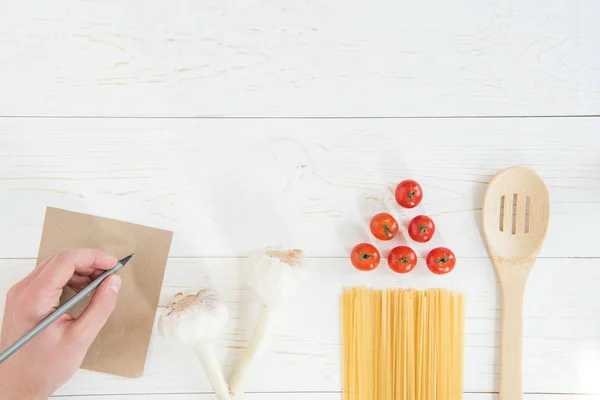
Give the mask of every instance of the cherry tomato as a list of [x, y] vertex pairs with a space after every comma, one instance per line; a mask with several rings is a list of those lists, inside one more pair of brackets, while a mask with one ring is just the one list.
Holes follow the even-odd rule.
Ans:
[[435, 225], [430, 217], [420, 215], [413, 218], [409, 224], [408, 229], [409, 236], [415, 241], [421, 243], [428, 242], [433, 237], [435, 230]]
[[362, 271], [370, 271], [374, 269], [379, 265], [380, 259], [380, 254], [378, 250], [373, 245], [365, 243], [361, 243], [354, 247], [351, 253], [351, 261], [355, 268]]
[[372, 233], [377, 239], [384, 240], [391, 240], [397, 235], [398, 231], [398, 224], [395, 218], [389, 214], [385, 213], [379, 213], [373, 217], [370, 223], [370, 229]]
[[412, 180], [403, 180], [397, 187], [395, 191], [395, 198], [399, 205], [405, 208], [414, 208], [421, 203], [423, 194], [421, 186], [416, 181]]
[[388, 264], [393, 271], [399, 273], [407, 273], [411, 271], [415, 268], [417, 261], [417, 256], [414, 250], [407, 246], [398, 246], [391, 250], [388, 256]]
[[442, 247], [438, 247], [430, 251], [428, 255], [426, 260], [429, 270], [435, 274], [441, 275], [446, 274], [450, 272], [454, 269], [456, 261], [455, 255], [450, 249]]

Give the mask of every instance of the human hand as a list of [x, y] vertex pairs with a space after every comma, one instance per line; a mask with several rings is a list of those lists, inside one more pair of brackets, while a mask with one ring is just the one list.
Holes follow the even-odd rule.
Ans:
[[[0, 366], [0, 400], [46, 400], [60, 387], [69, 380], [82, 363], [88, 349], [115, 308], [121, 281], [118, 275], [110, 275], [99, 287], [85, 311], [76, 319], [67, 314], [64, 315], [4, 362]], [[87, 249], [66, 250], [50, 257], [44, 261], [26, 277], [8, 290], [0, 338], [0, 350], [7, 348], [57, 308], [63, 288], [67, 285], [78, 292], [107, 270], [117, 265], [117, 259], [99, 250]]]

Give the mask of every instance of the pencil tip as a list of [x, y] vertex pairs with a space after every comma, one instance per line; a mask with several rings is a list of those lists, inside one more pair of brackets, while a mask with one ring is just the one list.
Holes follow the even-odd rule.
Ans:
[[133, 253], [119, 261], [123, 266], [133, 257], [135, 253]]

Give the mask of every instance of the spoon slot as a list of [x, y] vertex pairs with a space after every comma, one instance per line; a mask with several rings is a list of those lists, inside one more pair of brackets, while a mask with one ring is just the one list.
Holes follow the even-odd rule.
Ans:
[[514, 194], [513, 195], [512, 214], [511, 229], [511, 233], [514, 235], [516, 232], [516, 227], [517, 223], [516, 219], [517, 207], [517, 203], [518, 197], [516, 193]]

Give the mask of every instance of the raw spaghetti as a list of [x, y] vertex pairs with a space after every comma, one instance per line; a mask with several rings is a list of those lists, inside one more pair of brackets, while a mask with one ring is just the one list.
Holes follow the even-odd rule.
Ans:
[[346, 288], [342, 296], [343, 376], [343, 400], [458, 400], [463, 398], [464, 296], [441, 289], [433, 289], [424, 291], [395, 289], [379, 290], [367, 288]]

